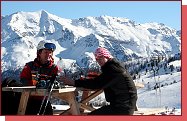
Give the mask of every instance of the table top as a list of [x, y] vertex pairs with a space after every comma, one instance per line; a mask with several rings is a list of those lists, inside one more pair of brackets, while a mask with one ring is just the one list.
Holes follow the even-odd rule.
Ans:
[[[3, 86], [2, 91], [12, 91], [16, 92], [29, 91], [34, 91], [41, 92], [47, 90], [45, 89], [37, 89], [36, 86], [23, 86], [21, 87], [4, 87]], [[71, 92], [76, 90], [76, 89], [80, 90], [84, 90], [87, 91], [85, 90], [89, 91], [91, 89], [78, 88], [71, 86], [65, 85], [64, 88], [56, 89], [52, 89], [53, 92], [63, 93], [64, 92]], [[139, 83], [135, 82], [135, 85], [137, 89], [142, 88], [145, 86], [141, 83]]]
[[[39, 92], [43, 92], [47, 89], [37, 89], [36, 86], [24, 86], [20, 87], [4, 87], [3, 86], [2, 91], [12, 91], [16, 92], [29, 91], [34, 92], [32, 91]], [[64, 92], [71, 92], [76, 90], [76, 87], [68, 86], [63, 87], [65, 88], [56, 89], [52, 89], [53, 92], [63, 93]]]

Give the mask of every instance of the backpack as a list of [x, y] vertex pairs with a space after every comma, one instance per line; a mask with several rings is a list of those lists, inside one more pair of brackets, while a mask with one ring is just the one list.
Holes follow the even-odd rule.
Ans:
[[10, 77], [8, 77], [4, 79], [1, 86], [4, 87], [19, 87], [24, 85], [20, 82], [18, 81], [17, 81], [14, 79]]
[[[1, 114], [4, 115], [15, 115], [17, 114], [17, 110], [18, 108], [21, 95], [21, 92], [16, 92], [6, 91], [2, 91], [1, 96]], [[8, 77], [9, 78], [4, 79], [2, 82], [1, 86], [4, 87], [8, 87], [23, 86], [23, 84], [17, 81], [12, 78]]]

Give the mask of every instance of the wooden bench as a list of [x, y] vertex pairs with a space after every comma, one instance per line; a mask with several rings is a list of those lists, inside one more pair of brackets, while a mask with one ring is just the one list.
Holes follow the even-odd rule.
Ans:
[[[101, 94], [103, 91], [103, 89], [97, 90], [83, 89], [81, 89], [83, 92], [82, 98], [80, 102], [79, 103], [80, 110], [81, 114], [82, 114], [86, 113], [83, 111], [87, 110], [88, 112], [93, 111], [96, 109], [94, 108], [89, 105], [89, 101]], [[137, 83], [136, 81], [135, 85], [137, 89], [143, 88], [145, 86], [141, 83]]]

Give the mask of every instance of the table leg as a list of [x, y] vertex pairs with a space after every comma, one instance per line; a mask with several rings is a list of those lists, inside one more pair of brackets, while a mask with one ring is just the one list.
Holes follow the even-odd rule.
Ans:
[[17, 114], [20, 115], [24, 115], [26, 110], [28, 100], [30, 93], [30, 91], [23, 91], [21, 97], [18, 110]]
[[62, 113], [60, 114], [63, 115], [80, 115], [79, 105], [77, 101], [76, 102], [75, 92], [65, 92], [67, 93], [53, 94], [53, 96], [58, 97], [63, 100], [67, 101], [69, 104], [70, 108]]
[[74, 92], [69, 92], [68, 98], [69, 102], [68, 100], [70, 107], [70, 108], [69, 112], [73, 115], [80, 115], [79, 105], [77, 101], [76, 102], [76, 98]]

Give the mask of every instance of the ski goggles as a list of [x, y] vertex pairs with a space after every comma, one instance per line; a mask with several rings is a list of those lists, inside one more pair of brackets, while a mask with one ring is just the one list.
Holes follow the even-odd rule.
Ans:
[[55, 51], [56, 47], [56, 45], [52, 43], [45, 43], [44, 46], [45, 49], [49, 49], [50, 50]]

